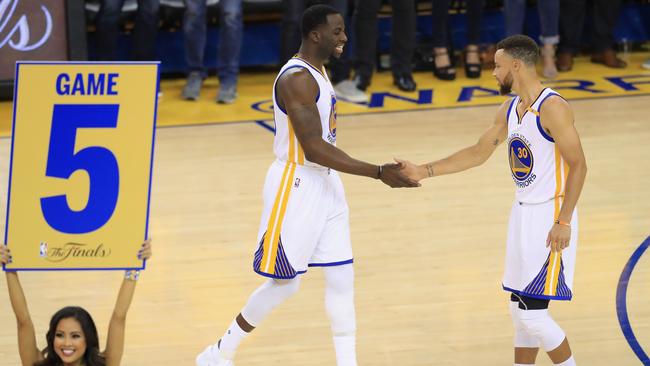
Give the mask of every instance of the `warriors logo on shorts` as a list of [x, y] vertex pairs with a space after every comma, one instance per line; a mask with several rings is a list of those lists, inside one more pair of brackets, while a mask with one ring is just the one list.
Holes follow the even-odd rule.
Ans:
[[524, 181], [531, 175], [533, 168], [533, 156], [529, 146], [520, 138], [516, 137], [511, 139], [509, 146], [509, 159], [510, 167], [513, 177], [518, 181]]

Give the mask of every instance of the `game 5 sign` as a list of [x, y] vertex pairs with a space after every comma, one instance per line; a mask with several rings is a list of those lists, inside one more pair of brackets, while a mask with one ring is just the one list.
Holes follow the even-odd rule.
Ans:
[[136, 257], [138, 248], [147, 236], [159, 67], [159, 63], [85, 63], [19, 62], [16, 66], [13, 126], [5, 243], [12, 250], [13, 262], [5, 266], [6, 270], [105, 269], [144, 268], [144, 263]]

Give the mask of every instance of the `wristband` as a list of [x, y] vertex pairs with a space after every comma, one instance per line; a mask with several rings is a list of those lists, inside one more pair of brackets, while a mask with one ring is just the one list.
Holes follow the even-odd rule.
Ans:
[[134, 281], [138, 281], [140, 275], [140, 271], [138, 270], [128, 270], [126, 271], [125, 272], [125, 279], [128, 280]]
[[561, 225], [569, 227], [571, 227], [570, 223], [568, 222], [562, 221], [558, 219], [559, 220], [555, 220], [555, 224]]

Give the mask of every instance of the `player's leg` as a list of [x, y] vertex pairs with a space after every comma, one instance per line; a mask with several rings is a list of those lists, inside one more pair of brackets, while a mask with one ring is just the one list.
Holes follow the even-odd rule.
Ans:
[[537, 339], [529, 334], [525, 329], [523, 324], [517, 315], [517, 311], [519, 302], [515, 297], [514, 301], [511, 296], [510, 306], [510, 310], [513, 322], [514, 330], [514, 362], [515, 366], [522, 365], [530, 365], [535, 363], [539, 348], [539, 343]]
[[356, 325], [354, 301], [354, 272], [352, 263], [343, 265], [328, 267], [324, 267], [324, 271], [326, 283], [325, 301], [326, 309], [330, 322], [333, 338], [338, 366], [357, 366], [356, 353]]
[[325, 303], [328, 316], [330, 320], [338, 366], [356, 366], [356, 326], [354, 302], [354, 280], [353, 257], [350, 239], [349, 214], [343, 187], [337, 173], [333, 172], [328, 178], [332, 203], [327, 213], [327, 220], [309, 265], [311, 267], [318, 266], [323, 267], [326, 281]]
[[260, 324], [272, 311], [275, 308], [298, 291], [299, 287], [299, 277], [287, 280], [269, 279], [252, 293], [243, 309], [232, 322], [218, 342], [208, 347], [198, 356], [196, 361], [198, 366], [211, 365], [215, 363], [218, 365], [228, 365], [234, 358], [236, 352], [242, 340]]
[[575, 364], [568, 341], [564, 332], [558, 324], [553, 320], [548, 311], [548, 306], [549, 300], [537, 299], [523, 296], [519, 296], [519, 303], [517, 308], [513, 310], [513, 316], [527, 334], [537, 340], [542, 348], [549, 356], [555, 365], [571, 366]]

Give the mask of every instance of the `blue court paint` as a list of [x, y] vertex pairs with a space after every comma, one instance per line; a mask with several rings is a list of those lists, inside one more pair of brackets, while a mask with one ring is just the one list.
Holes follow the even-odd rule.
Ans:
[[650, 245], [650, 237], [648, 237], [634, 252], [626, 264], [620, 277], [617, 288], [616, 299], [616, 307], [618, 319], [623, 333], [628, 343], [643, 365], [650, 366], [650, 359], [637, 340], [632, 329], [629, 319], [627, 311], [626, 297], [629, 280], [636, 264]]
[[274, 128], [269, 125], [263, 120], [257, 120], [259, 121], [255, 121], [255, 123], [271, 132], [275, 134], [275, 128]]

